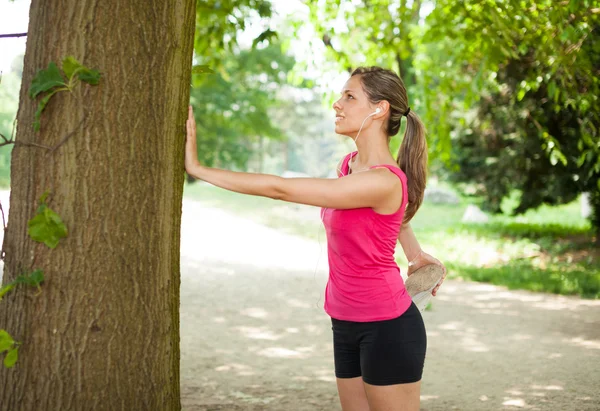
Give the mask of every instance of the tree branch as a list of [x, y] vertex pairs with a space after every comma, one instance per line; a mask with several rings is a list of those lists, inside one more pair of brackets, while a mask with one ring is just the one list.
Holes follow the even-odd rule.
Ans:
[[[332, 42], [331, 43], [331, 38], [328, 34], [324, 34], [322, 38], [324, 45], [334, 51], [337, 55], [338, 56], [338, 60], [340, 60], [344, 59], [347, 64], [348, 60], [347, 57], [344, 53], [339, 51], [334, 48]], [[346, 70], [350, 73], [352, 73], [352, 67], [347, 65]]]
[[27, 33], [14, 33], [12, 34], [0, 34], [0, 38], [9, 38], [22, 37], [27, 36]]
[[[7, 146], [5, 145], [13, 144], [16, 146], [31, 146], [45, 149], [51, 152], [55, 151], [59, 148], [80, 128], [83, 123], [85, 118], [80, 121], [73, 131], [69, 132], [58, 144], [53, 147], [48, 146], [41, 144], [30, 142], [23, 142], [14, 140], [14, 134], [9, 141], [1, 132], [0, 137], [5, 142], [0, 143], [0, 147]], [[14, 127], [13, 130], [14, 133]]]
[[50, 149], [50, 152], [54, 152], [55, 151], [67, 141], [80, 127], [83, 123], [85, 118], [80, 121], [80, 122], [76, 127], [74, 130], [69, 133], [54, 147]]

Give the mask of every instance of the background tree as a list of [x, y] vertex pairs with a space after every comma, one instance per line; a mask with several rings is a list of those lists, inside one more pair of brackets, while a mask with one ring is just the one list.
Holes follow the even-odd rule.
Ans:
[[328, 48], [330, 57], [337, 59], [342, 67], [349, 72], [360, 65], [380, 65], [394, 69], [399, 72], [408, 87], [414, 85], [415, 81], [412, 62], [414, 51], [412, 38], [414, 29], [419, 24], [422, 1], [418, 0], [412, 2], [393, 0], [367, 0], [355, 1], [343, 0], [335, 2], [323, 2], [316, 0], [308, 0], [313, 24], [318, 34]]
[[[358, 65], [377, 65], [393, 69], [400, 74], [407, 88], [412, 109], [426, 120], [426, 125], [430, 130], [440, 128], [449, 132], [449, 124], [436, 118], [428, 113], [435, 113], [435, 108], [428, 105], [423, 93], [424, 89], [431, 86], [431, 78], [436, 76], [436, 68], [432, 67], [422, 70], [423, 60], [431, 50], [423, 43], [422, 39], [428, 28], [423, 18], [429, 8], [436, 3], [431, 2], [398, 0], [363, 0], [359, 1], [343, 0], [335, 2], [321, 2], [317, 0], [307, 0], [311, 13], [311, 22], [314, 26], [317, 34], [327, 47], [329, 58], [338, 62], [340, 68], [349, 72]], [[439, 139], [437, 133], [431, 132], [428, 137], [430, 156], [430, 164], [433, 170], [439, 169], [440, 160], [449, 161], [450, 146], [447, 139]], [[394, 138], [390, 141], [392, 152], [396, 151], [401, 142], [401, 138]], [[438, 96], [438, 104], [444, 104], [445, 96]], [[399, 136], [404, 135], [401, 129]], [[436, 121], [435, 125], [430, 123]]]
[[285, 138], [284, 131], [271, 121], [271, 112], [280, 105], [280, 98], [277, 89], [287, 82], [287, 74], [294, 66], [294, 59], [284, 54], [280, 45], [275, 43], [271, 43], [264, 47], [258, 48], [254, 47], [229, 53], [220, 61], [220, 69], [211, 74], [195, 76], [193, 89], [191, 93], [198, 126], [198, 154], [201, 162], [209, 166], [244, 169], [255, 148], [255, 143], [260, 143], [265, 139], [281, 140]]
[[259, 21], [263, 23], [263, 30], [254, 38], [253, 47], [262, 41], [268, 41], [276, 37], [276, 32], [270, 29], [270, 21], [273, 14], [273, 6], [270, 0], [199, 0], [197, 4], [196, 23], [196, 33], [194, 45], [194, 50], [201, 64], [206, 65], [215, 70], [223, 70], [223, 75], [228, 76], [222, 63], [225, 57], [236, 52], [239, 47], [238, 35], [254, 22]]
[[[461, 181], [480, 182], [478, 193], [484, 196], [488, 208], [497, 212], [502, 198], [512, 189], [520, 190], [520, 202], [515, 211], [520, 213], [544, 203], [559, 204], [571, 201], [581, 192], [600, 190], [600, 44], [598, 32], [600, 25], [600, 10], [598, 2], [585, 0], [557, 3], [543, 0], [524, 2], [515, 0], [501, 3], [478, 1], [461, 2], [440, 0], [427, 20], [428, 30], [423, 42], [437, 51], [421, 62], [420, 69], [430, 73], [434, 67], [440, 68], [437, 76], [430, 76], [430, 84], [423, 88], [431, 124], [454, 157], [448, 164], [459, 165], [460, 171], [454, 175]], [[595, 222], [600, 218], [600, 203], [593, 203]]]
[[[20, 343], [18, 363], [11, 369], [0, 369], [0, 407], [4, 410], [27, 409], [179, 409], [179, 245], [183, 181], [184, 127], [189, 96], [194, 32], [195, 2], [62, 0], [47, 8], [44, 2], [32, 1], [20, 100], [16, 140], [11, 163], [11, 212], [3, 247], [5, 255], [4, 284], [33, 269], [43, 270], [46, 279], [39, 295], [27, 289], [14, 289], [0, 301], [0, 328], [6, 329]], [[102, 77], [97, 87], [80, 84], [70, 92], [60, 92], [53, 97], [42, 115], [40, 132], [34, 132], [32, 124], [37, 103], [27, 95], [35, 72], [71, 54], [89, 67], [100, 70]], [[28, 237], [28, 222], [36, 213], [37, 201], [47, 189], [51, 193], [47, 203], [65, 222], [69, 234], [54, 250]], [[57, 148], [51, 151], [23, 143], [41, 144]]]
[[[362, 64], [376, 64], [397, 68], [408, 84], [413, 106], [423, 117], [428, 129], [432, 170], [439, 175], [453, 175], [461, 181], [475, 183], [489, 210], [499, 211], [502, 198], [514, 189], [523, 191], [517, 213], [544, 203], [559, 204], [573, 200], [580, 192], [600, 190], [599, 83], [597, 26], [600, 18], [600, 3], [590, 0], [555, 3], [549, 0], [496, 2], [488, 0], [419, 2], [407, 2], [402, 0], [321, 2], [309, 1], [314, 25], [331, 52], [329, 56], [347, 70]], [[498, 159], [498, 150], [505, 149], [512, 163], [524, 165], [504, 174], [490, 165]], [[473, 139], [484, 143], [491, 132], [498, 136], [487, 150], [462, 150], [473, 146]], [[594, 204], [597, 221], [600, 204]], [[519, 179], [510, 179], [509, 175], [519, 173]], [[486, 184], [476, 184], [485, 179]]]

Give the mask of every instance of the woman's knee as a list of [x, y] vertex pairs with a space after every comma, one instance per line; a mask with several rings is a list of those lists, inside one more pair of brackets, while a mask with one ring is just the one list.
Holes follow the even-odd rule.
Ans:
[[386, 385], [373, 385], [364, 383], [365, 390], [367, 397], [370, 411], [419, 411], [420, 405], [420, 395], [421, 381], [402, 384]]
[[364, 384], [361, 377], [357, 377], [355, 378], [337, 378], [337, 384], [339, 396], [342, 408], [343, 411], [370, 411]]

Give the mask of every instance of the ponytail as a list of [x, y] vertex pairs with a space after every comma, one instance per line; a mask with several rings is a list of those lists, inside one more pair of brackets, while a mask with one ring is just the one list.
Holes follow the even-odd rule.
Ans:
[[407, 117], [407, 125], [403, 139], [398, 152], [397, 163], [407, 177], [408, 187], [408, 204], [405, 211], [403, 223], [406, 224], [413, 218], [423, 201], [427, 175], [428, 150], [425, 135], [425, 129], [423, 124], [417, 114], [409, 110]]

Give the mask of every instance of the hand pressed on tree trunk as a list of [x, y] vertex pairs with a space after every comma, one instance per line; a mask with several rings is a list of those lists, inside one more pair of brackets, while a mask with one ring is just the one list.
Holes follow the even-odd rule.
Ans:
[[187, 174], [191, 174], [192, 170], [199, 165], [197, 154], [196, 128], [196, 124], [191, 104], [188, 109], [188, 118], [186, 122], [186, 135], [185, 158], [185, 167]]

